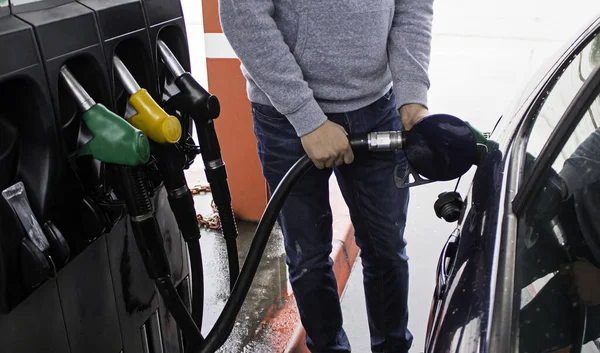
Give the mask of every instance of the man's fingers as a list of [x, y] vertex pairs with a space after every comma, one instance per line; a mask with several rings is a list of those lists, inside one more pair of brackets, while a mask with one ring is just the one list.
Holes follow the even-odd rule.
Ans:
[[323, 163], [319, 161], [313, 160], [313, 164], [319, 169], [323, 169], [325, 167], [324, 163]]
[[328, 168], [333, 168], [335, 166], [336, 160], [335, 158], [332, 158], [328, 159], [325, 163], [325, 167]]
[[344, 161], [344, 163], [349, 164], [351, 164], [352, 163], [354, 159], [354, 155], [352, 150], [350, 149], [349, 151], [345, 153], [343, 157]]

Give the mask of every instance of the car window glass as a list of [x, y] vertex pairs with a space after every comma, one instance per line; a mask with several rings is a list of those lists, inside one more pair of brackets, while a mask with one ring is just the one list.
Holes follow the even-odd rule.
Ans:
[[[537, 157], [563, 114], [585, 81], [589, 76], [596, 66], [600, 66], [600, 36], [598, 36], [588, 43], [584, 48], [571, 62], [562, 74], [554, 86], [547, 93], [543, 103], [538, 111], [533, 113], [535, 120], [530, 135], [527, 147], [527, 151], [534, 157]], [[600, 117], [596, 115], [588, 122], [598, 125]]]
[[[580, 340], [586, 343], [582, 352], [600, 352], [600, 125], [598, 119], [600, 115], [600, 95], [588, 108], [552, 165], [537, 184], [539, 188], [523, 212], [519, 214], [517, 250], [517, 274], [516, 287], [520, 294], [519, 319], [519, 351], [532, 353], [539, 352], [566, 352]], [[528, 145], [525, 175], [529, 174], [539, 151], [537, 145], [530, 150]], [[564, 107], [555, 106], [554, 113], [562, 115], [569, 102], [564, 102]], [[541, 121], [545, 124], [551, 119], [547, 113]], [[588, 322], [583, 330], [584, 316]], [[575, 95], [563, 94], [562, 98]]]

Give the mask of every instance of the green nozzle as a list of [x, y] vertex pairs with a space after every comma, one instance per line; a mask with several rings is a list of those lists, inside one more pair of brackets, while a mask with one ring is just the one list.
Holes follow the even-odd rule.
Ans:
[[487, 144], [489, 141], [480, 131], [475, 128], [469, 123], [465, 121], [465, 122], [473, 132], [476, 139], [477, 143], [482, 144]]
[[83, 114], [83, 119], [87, 127], [91, 130], [94, 137], [80, 150], [79, 155], [84, 155], [88, 154], [103, 162], [129, 166], [135, 166], [147, 163], [150, 156], [150, 147], [147, 137], [140, 131], [102, 105], [97, 103]]

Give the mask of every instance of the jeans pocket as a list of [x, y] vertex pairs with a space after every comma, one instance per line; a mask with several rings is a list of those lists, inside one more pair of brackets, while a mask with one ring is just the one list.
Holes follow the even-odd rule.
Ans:
[[263, 120], [267, 120], [278, 121], [285, 120], [286, 118], [283, 114], [279, 113], [274, 107], [262, 104], [256, 103], [252, 103], [252, 112], [255, 118]]
[[395, 96], [393, 88], [390, 88], [380, 99], [376, 101], [375, 106], [376, 109], [381, 112], [386, 111], [392, 108], [396, 109], [395, 108]]
[[289, 135], [288, 130], [293, 131], [293, 128], [285, 116], [278, 112], [274, 107], [256, 103], [251, 104], [254, 127], [254, 131], [257, 137], [266, 135], [270, 136], [275, 135], [279, 135], [282, 137]]

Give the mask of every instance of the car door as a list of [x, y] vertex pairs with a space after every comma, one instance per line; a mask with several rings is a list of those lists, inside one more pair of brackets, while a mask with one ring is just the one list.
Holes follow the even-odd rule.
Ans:
[[532, 108], [520, 132], [519, 140], [512, 163], [512, 173], [517, 174], [516, 194], [512, 203], [514, 237], [507, 236], [506, 240], [514, 245], [506, 247], [505, 267], [499, 269], [497, 298], [495, 303], [492, 336], [492, 348], [499, 351], [538, 352], [600, 352], [600, 35], [597, 31], [589, 36], [572, 58], [554, 79], [551, 87]]

